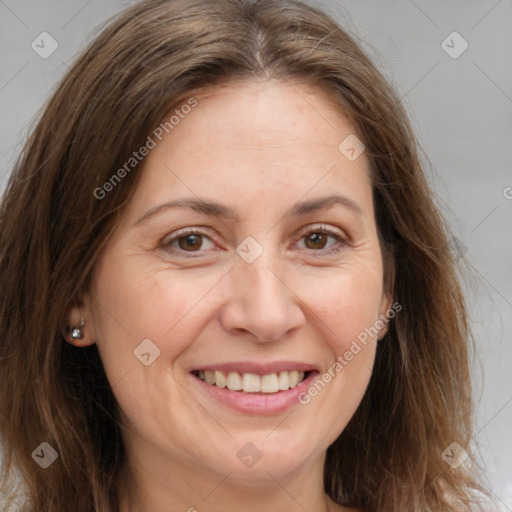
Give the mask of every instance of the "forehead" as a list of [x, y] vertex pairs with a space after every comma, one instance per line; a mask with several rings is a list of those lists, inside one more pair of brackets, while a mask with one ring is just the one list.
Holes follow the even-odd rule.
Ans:
[[140, 183], [133, 200], [135, 210], [165, 200], [170, 200], [182, 196], [221, 197], [233, 203], [243, 201], [246, 209], [252, 204], [280, 204], [287, 196], [295, 202], [307, 194], [315, 195], [326, 192], [336, 192], [358, 196], [359, 201], [367, 201], [371, 185], [364, 152], [353, 162], [340, 151], [340, 143], [355, 134], [355, 129], [324, 91], [310, 86], [273, 81], [232, 83], [194, 95], [197, 105], [186, 114], [182, 114], [172, 128], [158, 140], [145, 159]]
[[355, 128], [325, 89], [308, 85], [274, 80], [264, 81], [251, 81], [245, 80], [211, 88], [194, 96], [198, 106], [184, 118], [172, 131], [172, 136], [167, 137], [170, 145], [177, 145], [190, 138], [191, 132], [198, 130], [203, 144], [211, 140], [225, 143], [222, 149], [258, 150], [285, 149], [288, 145], [303, 141], [308, 142], [303, 150], [337, 148], [339, 136], [345, 132], [349, 134], [355, 132]]

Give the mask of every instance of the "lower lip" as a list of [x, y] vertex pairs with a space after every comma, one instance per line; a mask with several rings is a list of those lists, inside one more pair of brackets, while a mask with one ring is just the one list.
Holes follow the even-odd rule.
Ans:
[[258, 415], [269, 415], [282, 413], [299, 403], [299, 396], [310, 387], [313, 381], [319, 373], [316, 371], [311, 371], [303, 381], [294, 388], [274, 393], [248, 393], [240, 391], [232, 391], [226, 388], [220, 388], [214, 385], [209, 384], [190, 373], [190, 375], [198, 385], [212, 397], [222, 404], [242, 413]]

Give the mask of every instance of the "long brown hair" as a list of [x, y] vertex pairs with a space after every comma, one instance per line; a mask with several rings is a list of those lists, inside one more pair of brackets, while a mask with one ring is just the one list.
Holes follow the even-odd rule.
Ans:
[[[22, 476], [27, 512], [117, 511], [116, 481], [124, 460], [117, 405], [95, 345], [77, 350], [63, 340], [61, 327], [66, 309], [85, 291], [94, 266], [140, 178], [138, 165], [98, 200], [97, 192], [131, 157], [169, 112], [203, 89], [236, 80], [274, 79], [292, 83], [307, 83], [328, 92], [336, 108], [351, 121], [365, 145], [371, 168], [376, 218], [385, 261], [385, 287], [403, 308], [389, 324], [389, 331], [378, 347], [373, 375], [362, 403], [346, 428], [328, 450], [324, 474], [325, 490], [336, 502], [370, 512], [443, 512], [456, 510], [455, 503], [468, 511], [476, 485], [468, 463], [454, 470], [443, 460], [442, 452], [454, 441], [467, 450], [471, 461], [472, 408], [468, 361], [469, 332], [466, 310], [443, 219], [434, 204], [418, 158], [418, 146], [401, 103], [387, 82], [350, 36], [327, 15], [296, 0], [150, 0], [134, 5], [112, 21], [75, 62], [46, 106], [11, 175], [0, 209], [0, 433], [3, 444], [3, 492], [9, 494], [15, 477]], [[31, 453], [44, 441], [57, 451], [59, 459], [45, 470], [39, 467]]]

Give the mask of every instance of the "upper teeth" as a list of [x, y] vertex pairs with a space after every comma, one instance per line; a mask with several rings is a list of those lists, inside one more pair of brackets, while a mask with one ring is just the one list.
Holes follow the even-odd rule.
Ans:
[[205, 381], [209, 384], [215, 385], [220, 388], [226, 387], [230, 390], [235, 391], [273, 393], [283, 390], [287, 390], [294, 387], [304, 379], [304, 372], [295, 370], [290, 372], [286, 371], [268, 374], [262, 376], [250, 373], [244, 373], [230, 372], [226, 375], [223, 371], [207, 371], [199, 370], [197, 373], [199, 378]]

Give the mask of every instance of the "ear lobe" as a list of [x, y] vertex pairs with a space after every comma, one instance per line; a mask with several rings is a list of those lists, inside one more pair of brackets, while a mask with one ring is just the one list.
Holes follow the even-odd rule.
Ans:
[[380, 308], [379, 313], [379, 319], [377, 320], [377, 324], [379, 329], [378, 340], [381, 340], [387, 334], [389, 326], [390, 312], [395, 312], [392, 308], [393, 298], [389, 296], [385, 295], [382, 299]]
[[379, 330], [378, 339], [379, 341], [382, 340], [387, 333], [388, 331], [388, 322], [387, 320], [383, 320], [384, 323], [385, 321], [385, 325]]
[[63, 325], [61, 327], [61, 333], [66, 342], [75, 346], [80, 347], [88, 346], [94, 344], [94, 332], [91, 317], [82, 303], [77, 304], [77, 300], [73, 305], [69, 307], [64, 319]]

